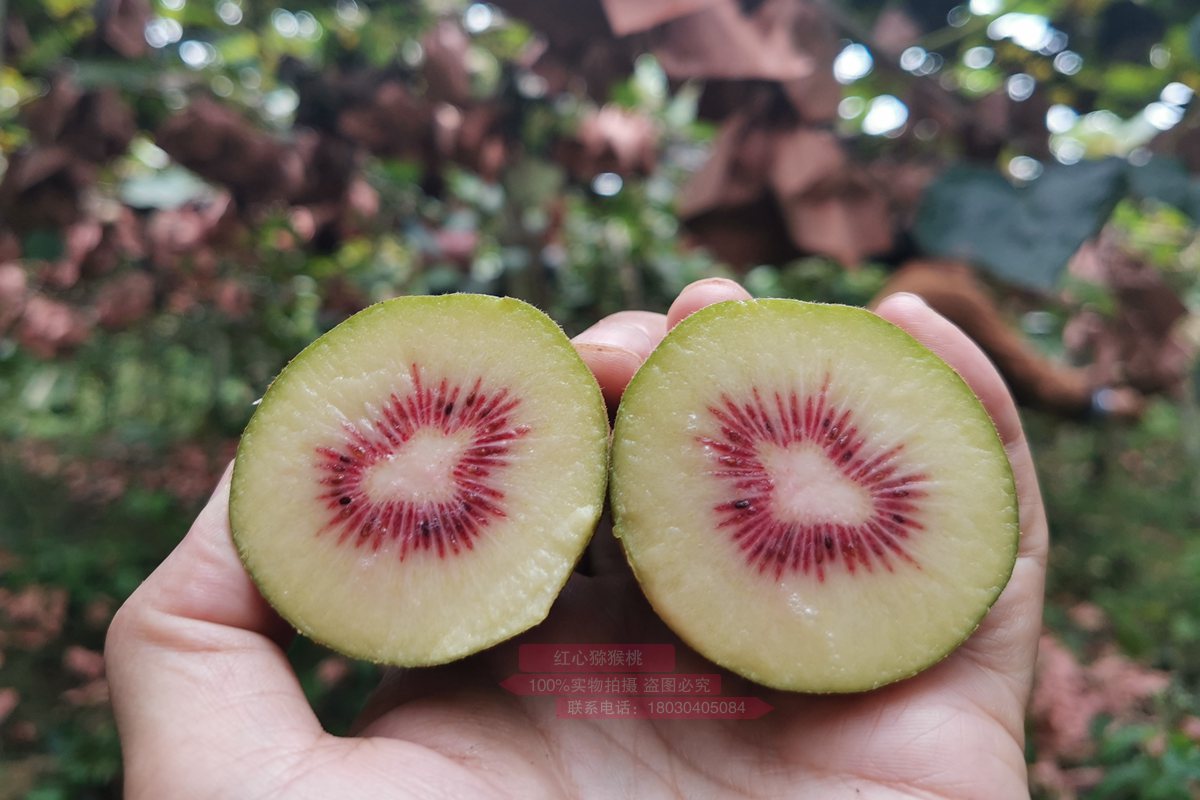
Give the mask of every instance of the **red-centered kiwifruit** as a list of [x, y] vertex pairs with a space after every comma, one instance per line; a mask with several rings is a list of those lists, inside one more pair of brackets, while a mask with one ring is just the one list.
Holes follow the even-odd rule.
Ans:
[[230, 518], [236, 548], [265, 598], [300, 632], [347, 655], [409, 667], [444, 663], [478, 651], [532, 627], [544, 618], [589, 540], [602, 509], [606, 482], [608, 423], [600, 388], [560, 328], [539, 310], [514, 299], [458, 294], [438, 297], [403, 297], [374, 305], [337, 326], [300, 353], [272, 383], [241, 438], [232, 478]]
[[784, 300], [718, 303], [686, 318], [664, 339], [631, 381], [621, 402], [613, 432], [610, 494], [616, 534], [650, 603], [679, 637], [711, 661], [769, 687], [817, 693], [865, 691], [912, 675], [944, 658], [972, 633], [1005, 586], [1015, 563], [1019, 534], [1013, 473], [993, 423], [975, 395], [951, 367], [903, 331], [864, 309]]

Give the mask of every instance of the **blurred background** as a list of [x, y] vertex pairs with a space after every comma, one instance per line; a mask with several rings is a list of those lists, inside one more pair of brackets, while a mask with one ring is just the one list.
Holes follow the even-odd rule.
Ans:
[[[0, 798], [118, 798], [120, 761], [99, 651], [110, 615], [180, 538], [233, 452], [238, 434], [272, 375], [306, 343], [364, 305], [393, 295], [463, 290], [520, 296], [547, 310], [572, 334], [618, 308], [664, 309], [687, 282], [714, 274], [739, 278], [754, 294], [864, 304], [898, 288], [919, 291], [984, 345], [1021, 400], [1051, 518], [1053, 541], [1045, 629], [1028, 725], [1032, 788], [1036, 798], [1187, 798], [1200, 796], [1200, 419], [1196, 352], [1200, 337], [1200, 112], [1200, 18], [1187, 0], [534, 0], [390, 2], [293, 0], [285, 7], [238, 0], [0, 0]], [[292, 655], [315, 706], [331, 730], [343, 730], [378, 673], [301, 641]]]

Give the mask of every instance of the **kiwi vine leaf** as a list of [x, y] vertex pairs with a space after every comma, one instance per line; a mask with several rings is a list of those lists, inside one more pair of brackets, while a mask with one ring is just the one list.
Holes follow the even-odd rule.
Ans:
[[929, 186], [918, 212], [914, 233], [920, 244], [932, 254], [974, 262], [1001, 280], [1033, 289], [1048, 290], [1055, 288], [1071, 256], [1100, 229], [1126, 191], [1128, 180], [1126, 161], [1114, 158], [1046, 169], [1044, 174], [1023, 187], [1015, 187], [993, 170], [969, 166], [951, 167]]

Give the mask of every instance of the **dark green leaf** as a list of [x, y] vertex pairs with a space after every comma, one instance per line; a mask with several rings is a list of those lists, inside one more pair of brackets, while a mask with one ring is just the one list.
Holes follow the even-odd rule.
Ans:
[[1200, 187], [1193, 183], [1184, 165], [1174, 158], [1158, 156], [1143, 166], [1130, 168], [1130, 192], [1136, 196], [1157, 201], [1174, 207], [1194, 218], [1199, 208], [1195, 206]]
[[1051, 167], [1039, 178], [1023, 188], [1016, 188], [994, 171], [971, 167], [950, 168], [928, 188], [917, 217], [915, 234], [920, 245], [932, 255], [965, 260], [1010, 283], [1043, 290], [1054, 289], [1071, 255], [1105, 223], [1126, 187], [1125, 162], [1117, 159], [1085, 162], [1069, 167]]
[[45, 229], [38, 229], [27, 234], [24, 238], [22, 245], [22, 256], [27, 259], [53, 261], [61, 257], [64, 251], [64, 243], [58, 231]]

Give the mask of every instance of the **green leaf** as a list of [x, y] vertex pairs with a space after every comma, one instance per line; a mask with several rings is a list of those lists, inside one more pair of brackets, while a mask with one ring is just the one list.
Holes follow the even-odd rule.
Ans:
[[22, 245], [22, 255], [27, 259], [53, 261], [59, 259], [64, 254], [64, 243], [57, 230], [38, 229], [30, 232], [25, 236]]
[[1188, 27], [1188, 40], [1193, 56], [1200, 61], [1200, 13], [1193, 17]]
[[1130, 192], [1136, 196], [1157, 201], [1172, 206], [1195, 219], [1200, 207], [1197, 201], [1200, 197], [1200, 184], [1192, 182], [1185, 166], [1176, 159], [1159, 155], [1141, 167], [1130, 167]]
[[964, 260], [982, 268], [1006, 282], [1041, 290], [1055, 289], [1067, 263], [1076, 250], [1102, 226], [1126, 190], [1126, 163], [1118, 159], [1084, 162], [1068, 167], [1049, 167], [1041, 177], [1022, 188], [1016, 188], [995, 171], [973, 167], [951, 167], [926, 190], [913, 231], [920, 245], [933, 255]]

